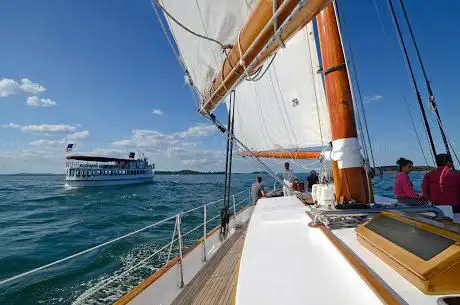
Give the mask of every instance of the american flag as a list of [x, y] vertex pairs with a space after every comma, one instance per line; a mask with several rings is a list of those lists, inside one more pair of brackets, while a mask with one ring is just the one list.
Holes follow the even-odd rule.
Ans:
[[66, 152], [71, 152], [73, 148], [74, 144], [68, 144], [66, 148]]

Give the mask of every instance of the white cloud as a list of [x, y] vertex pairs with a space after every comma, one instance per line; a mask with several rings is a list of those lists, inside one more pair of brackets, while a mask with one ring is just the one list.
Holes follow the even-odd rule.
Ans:
[[75, 131], [77, 127], [73, 126], [64, 124], [58, 124], [54, 125], [50, 124], [26, 125], [23, 125], [11, 123], [10, 124], [2, 125], [3, 128], [14, 128], [19, 129], [24, 132], [41, 133], [70, 133]]
[[46, 147], [50, 148], [54, 148], [59, 147], [59, 148], [63, 147], [66, 143], [66, 141], [65, 139], [55, 140], [48, 140], [43, 139], [39, 140], [36, 140], [29, 143], [30, 145], [35, 146]]
[[85, 140], [89, 138], [89, 134], [90, 134], [88, 130], [84, 130], [84, 131], [75, 132], [73, 133], [69, 136], [67, 138], [71, 140]]
[[131, 138], [127, 139], [123, 139], [112, 142], [112, 145], [119, 147], [142, 148], [151, 151], [161, 151], [167, 154], [173, 153], [174, 151], [196, 147], [197, 142], [185, 141], [186, 138], [197, 137], [202, 137], [211, 135], [215, 133], [215, 126], [200, 124], [195, 126], [191, 127], [184, 131], [169, 134], [165, 134], [156, 130], [133, 130]]
[[363, 104], [368, 104], [382, 99], [384, 97], [381, 95], [374, 95], [372, 96], [365, 96], [363, 102], [365, 103]]
[[162, 116], [164, 113], [161, 109], [155, 108], [157, 109], [153, 109], [152, 114], [159, 115], [157, 116]]
[[34, 83], [30, 80], [26, 78], [22, 78], [20, 82], [20, 88], [25, 92], [33, 94], [37, 94], [46, 91], [46, 88], [41, 85], [37, 83]]
[[198, 124], [198, 125], [191, 127], [184, 131], [173, 134], [182, 138], [193, 137], [201, 137], [208, 136], [214, 134], [217, 130], [215, 126], [206, 124]]
[[23, 93], [34, 94], [38, 94], [46, 91], [46, 88], [39, 84], [35, 83], [28, 79], [24, 78], [19, 81], [12, 79], [2, 78], [0, 81], [0, 97], [5, 97], [9, 96]]
[[47, 98], [40, 98], [36, 96], [32, 96], [27, 98], [27, 105], [31, 107], [49, 107], [56, 106], [57, 104], [54, 100]]

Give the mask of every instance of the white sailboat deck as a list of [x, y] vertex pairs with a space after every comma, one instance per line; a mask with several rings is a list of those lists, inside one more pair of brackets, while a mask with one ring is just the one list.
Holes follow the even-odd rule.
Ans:
[[276, 198], [260, 199], [255, 208], [247, 232], [241, 259], [236, 294], [236, 305], [255, 305], [259, 304], [270, 305], [288, 304], [292, 305], [301, 304], [327, 305], [332, 304], [383, 304], [336, 248], [318, 228], [312, 228], [307, 225], [312, 221], [305, 211], [305, 206], [294, 196]]

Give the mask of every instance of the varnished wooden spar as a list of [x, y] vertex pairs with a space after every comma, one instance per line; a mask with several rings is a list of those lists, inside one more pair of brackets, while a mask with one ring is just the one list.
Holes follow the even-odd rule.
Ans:
[[299, 159], [312, 160], [316, 160], [321, 158], [321, 152], [319, 151], [299, 151], [295, 152], [283, 151], [261, 151], [257, 152], [258, 151], [250, 153], [248, 152], [242, 152], [241, 155], [245, 156], [249, 156], [253, 155], [257, 157], [264, 158], [269, 158], [290, 159]]
[[[238, 45], [238, 41], [235, 42], [221, 70], [215, 77], [210, 88], [206, 92], [209, 94], [203, 99], [203, 103], [200, 109], [200, 113], [204, 114], [212, 112], [213, 110], [221, 100], [237, 82], [239, 78], [244, 72], [244, 68], [241, 64], [242, 61], [246, 67], [250, 64], [269, 42], [274, 33], [274, 29], [271, 24], [264, 33], [263, 30], [273, 15], [273, 0], [260, 0], [256, 6], [246, 24], [240, 32], [239, 42], [243, 55], [241, 59]], [[301, 9], [289, 22], [280, 36], [283, 41], [287, 40], [300, 29], [303, 27], [328, 4], [331, 0], [310, 0], [305, 3]], [[277, 0], [277, 7], [281, 9], [280, 13], [277, 18], [277, 24], [281, 25], [298, 5], [301, 0]], [[252, 67], [256, 67], [273, 54], [279, 47], [279, 43], [274, 39]]]
[[[357, 132], [355, 122], [351, 90], [340, 37], [334, 7], [330, 3], [317, 17], [320, 45], [323, 67], [323, 71], [325, 71], [325, 84], [329, 115], [331, 126], [332, 139], [336, 140], [348, 138], [357, 138]], [[346, 199], [353, 199], [361, 203], [370, 203], [371, 197], [367, 176], [362, 166], [358, 167], [340, 168], [335, 163], [333, 166], [337, 200]]]

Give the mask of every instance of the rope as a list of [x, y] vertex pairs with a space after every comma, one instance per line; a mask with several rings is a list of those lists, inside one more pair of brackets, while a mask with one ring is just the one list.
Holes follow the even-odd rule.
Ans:
[[214, 43], [219, 45], [223, 50], [224, 49], [228, 46], [221, 42], [216, 39], [200, 34], [190, 29], [190, 28], [183, 24], [173, 16], [161, 5], [159, 0], [152, 0], [163, 12], [165, 14], [180, 27], [189, 33], [197, 37]]
[[432, 89], [430, 82], [428, 79], [427, 73], [417, 44], [407, 12], [404, 4], [403, 0], [399, 0], [409, 31], [416, 53], [424, 78], [425, 82], [429, 95], [429, 102], [432, 108], [435, 113], [438, 124], [445, 147], [448, 155], [451, 155], [448, 142], [447, 136], [444, 129], [442, 125], [440, 116]]
[[222, 134], [226, 135], [226, 137], [230, 137], [231, 136], [233, 137], [235, 142], [243, 149], [249, 153], [248, 157], [252, 158], [256, 161], [260, 168], [264, 170], [277, 181], [288, 189], [294, 192], [294, 190], [281, 179], [278, 177], [276, 173], [272, 170], [262, 161], [243, 143], [234, 135], [231, 135], [227, 129], [218, 121], [214, 114], [207, 114], [206, 118], [210, 120]]
[[[200, 98], [203, 98], [204, 95], [199, 91], [197, 87], [194, 86], [194, 83], [192, 78], [187, 68], [186, 68], [181, 56], [177, 50], [170, 37], [157, 8], [155, 4], [155, 0], [151, 0], [151, 4], [158, 20], [163, 33], [171, 49], [174, 54], [179, 65], [182, 68], [188, 79], [189, 84], [192, 89], [192, 95], [195, 97], [196, 92], [199, 96], [196, 100], [195, 98], [196, 105], [198, 108], [200, 102]], [[174, 37], [174, 34], [171, 28], [171, 32]], [[195, 90], [193, 90], [194, 87]]]
[[392, 0], [386, 0], [391, 13], [394, 27], [395, 27], [400, 47], [404, 57], [406, 65], [406, 69], [409, 75], [416, 94], [417, 99], [423, 119], [426, 131], [429, 141], [433, 156], [436, 157], [436, 150], [434, 142], [428, 120], [426, 114], [425, 109], [422, 102], [421, 97], [412, 67], [407, 50], [401, 31], [393, 5]]
[[428, 162], [424, 152], [422, 144], [419, 136], [414, 122], [413, 117], [408, 104], [406, 98], [404, 98], [405, 104], [413, 127], [417, 140], [419, 147], [425, 161], [425, 164], [428, 165]]

